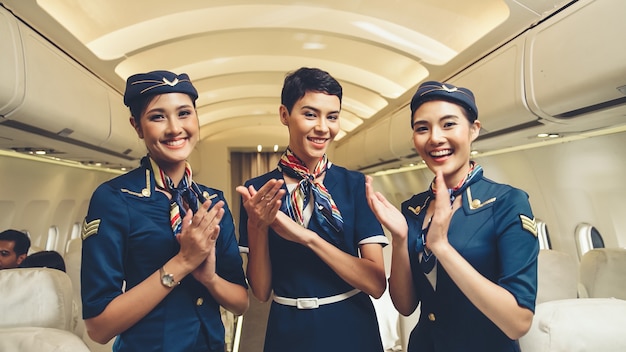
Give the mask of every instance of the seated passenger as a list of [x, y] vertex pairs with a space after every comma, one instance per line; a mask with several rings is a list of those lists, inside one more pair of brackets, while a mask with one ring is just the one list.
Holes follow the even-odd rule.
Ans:
[[0, 233], [0, 269], [9, 269], [18, 267], [27, 256], [27, 253], [31, 245], [30, 240], [26, 234], [20, 231], [9, 229]]
[[58, 252], [54, 251], [41, 251], [32, 254], [26, 257], [19, 266], [19, 267], [23, 268], [40, 267], [56, 269], [61, 271], [66, 272], [66, 268], [64, 260], [62, 256]]

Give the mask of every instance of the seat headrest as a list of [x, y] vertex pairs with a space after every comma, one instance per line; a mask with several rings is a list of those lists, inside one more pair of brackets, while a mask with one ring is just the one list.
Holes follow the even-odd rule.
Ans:
[[564, 299], [577, 298], [579, 276], [577, 259], [567, 253], [553, 250], [543, 249], [539, 251], [538, 260], [538, 271], [537, 304], [548, 301]]
[[[40, 352], [43, 351], [66, 352], [90, 352], [90, 350], [81, 338], [68, 331], [48, 328], [26, 327], [20, 327], [18, 328], [0, 329], [0, 351]], [[103, 349], [99, 350], [94, 349], [94, 351], [105, 351], [104, 347]], [[110, 347], [107, 351], [111, 351]]]
[[520, 347], [523, 352], [553, 352], [558, 351], [595, 352], [599, 351], [606, 352], [621, 352], [626, 351], [626, 334], [624, 334], [624, 326], [626, 326], [626, 301], [617, 299], [605, 298], [581, 298], [545, 302], [537, 305], [531, 328], [527, 334], [519, 339]]
[[585, 253], [581, 259], [580, 268], [580, 279], [581, 283], [585, 288], [590, 298], [608, 298], [613, 297], [621, 299], [626, 299], [626, 249], [620, 248], [603, 248], [601, 249], [594, 249]]
[[0, 311], [2, 315], [0, 322], [0, 328], [27, 327], [38, 327], [59, 329], [68, 331], [72, 329], [72, 287], [71, 282], [67, 274], [59, 270], [46, 268], [20, 268], [0, 270]]

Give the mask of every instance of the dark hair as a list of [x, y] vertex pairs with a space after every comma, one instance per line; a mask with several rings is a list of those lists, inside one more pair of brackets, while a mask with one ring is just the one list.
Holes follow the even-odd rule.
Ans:
[[8, 229], [0, 233], [0, 240], [6, 241], [10, 241], [14, 242], [14, 250], [17, 256], [24, 254], [27, 254], [31, 244], [30, 240], [27, 235], [23, 232], [12, 229]]
[[64, 260], [62, 256], [58, 252], [54, 251], [39, 251], [41, 252], [36, 252], [26, 257], [19, 266], [21, 268], [31, 268], [40, 267], [56, 269], [61, 271], [66, 272], [66, 268]]
[[305, 95], [308, 91], [319, 92], [338, 97], [341, 104], [342, 99], [342, 87], [337, 80], [332, 77], [328, 72], [315, 68], [303, 67], [295, 71], [289, 73], [285, 78], [281, 94], [281, 104], [285, 106], [290, 114], [295, 103]]

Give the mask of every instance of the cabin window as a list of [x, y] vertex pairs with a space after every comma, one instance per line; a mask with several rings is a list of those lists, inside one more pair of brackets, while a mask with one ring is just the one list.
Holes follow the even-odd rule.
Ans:
[[551, 249], [551, 243], [547, 224], [543, 221], [539, 220], [537, 220], [537, 234], [539, 242], [539, 245], [540, 249]]
[[45, 249], [48, 250], [56, 250], [56, 245], [59, 231], [58, 226], [54, 225], [48, 229], [48, 235], [47, 237]]
[[71, 229], [70, 240], [72, 239], [79, 238], [81, 235], [81, 224], [78, 222], [77, 222], [73, 224]]
[[586, 223], [581, 223], [575, 228], [576, 241], [578, 248], [578, 254], [580, 259], [588, 251], [592, 249], [605, 247], [604, 242], [600, 233], [593, 225]]

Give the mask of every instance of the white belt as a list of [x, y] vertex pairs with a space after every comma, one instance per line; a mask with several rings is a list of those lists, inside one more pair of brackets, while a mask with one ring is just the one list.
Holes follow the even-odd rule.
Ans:
[[354, 289], [344, 293], [322, 298], [315, 297], [305, 298], [289, 298], [273, 295], [273, 301], [282, 305], [298, 307], [296, 308], [301, 309], [315, 309], [322, 305], [324, 305], [339, 302], [349, 298], [355, 295], [361, 291], [358, 289]]

